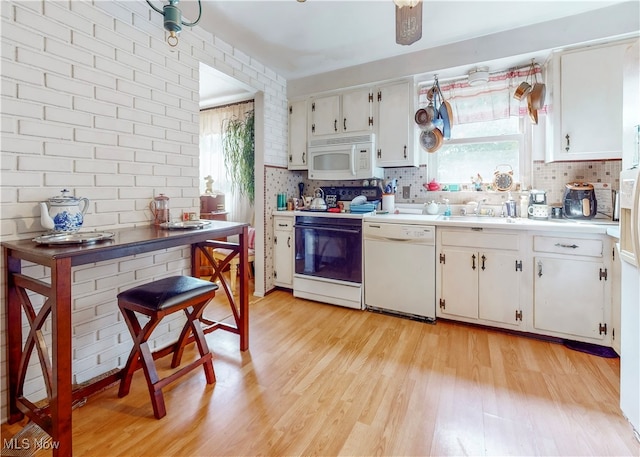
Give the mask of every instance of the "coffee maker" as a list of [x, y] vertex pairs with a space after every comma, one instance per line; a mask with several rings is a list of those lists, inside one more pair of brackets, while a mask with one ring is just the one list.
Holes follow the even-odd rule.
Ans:
[[529, 204], [532, 205], [547, 205], [546, 191], [542, 190], [531, 189], [530, 194], [530, 200]]
[[529, 218], [538, 219], [547, 219], [549, 216], [549, 208], [547, 202], [546, 191], [533, 189], [530, 192], [530, 197], [529, 201], [528, 214]]

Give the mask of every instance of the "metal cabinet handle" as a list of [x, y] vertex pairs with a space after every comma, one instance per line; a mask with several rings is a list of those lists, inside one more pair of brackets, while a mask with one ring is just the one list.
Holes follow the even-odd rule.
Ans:
[[540, 261], [538, 261], [538, 277], [541, 277], [542, 275], [542, 262]]
[[486, 257], [485, 255], [482, 255], [481, 260], [482, 260], [482, 264], [481, 268], [484, 272], [485, 269], [485, 265]]
[[288, 224], [284, 224], [280, 223], [277, 225], [280, 227], [288, 227]]
[[287, 247], [291, 248], [289, 247], [291, 247], [291, 242], [290, 244], [291, 238], [291, 236], [289, 236], [287, 240]]
[[568, 152], [570, 149], [570, 136], [568, 133], [565, 137], [566, 141], [565, 151]]
[[346, 119], [345, 117], [343, 120], [343, 130], [345, 131], [347, 130]]
[[335, 119], [334, 122], [334, 131], [337, 132], [337, 119]]
[[579, 247], [579, 246], [575, 244], [569, 245], [568, 244], [556, 243], [555, 246], [559, 247], [575, 249]]
[[407, 156], [407, 147], [405, 144], [404, 149], [404, 157], [406, 160]]
[[303, 152], [302, 155], [302, 163], [305, 164], [306, 162], [306, 152]]
[[475, 270], [476, 269], [476, 265], [475, 260], [476, 262], [476, 257], [474, 253], [472, 256], [472, 270]]

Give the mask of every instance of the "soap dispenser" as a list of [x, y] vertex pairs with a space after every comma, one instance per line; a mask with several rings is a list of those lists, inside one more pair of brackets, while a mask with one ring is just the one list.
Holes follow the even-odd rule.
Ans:
[[444, 199], [445, 205], [446, 205], [444, 213], [444, 216], [451, 216], [451, 209], [449, 204], [449, 200], [448, 199]]
[[508, 197], [506, 201], [505, 202], [505, 208], [506, 212], [505, 216], [508, 217], [517, 217], [516, 202], [512, 197], [511, 192], [508, 192]]

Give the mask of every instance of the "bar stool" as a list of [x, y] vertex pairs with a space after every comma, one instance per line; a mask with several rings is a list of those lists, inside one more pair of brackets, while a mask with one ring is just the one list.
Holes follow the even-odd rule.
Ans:
[[[122, 373], [118, 396], [123, 397], [129, 393], [132, 378], [135, 371], [141, 363], [145, 375], [156, 420], [165, 417], [166, 411], [162, 388], [202, 364], [204, 368], [207, 384], [213, 384], [215, 380], [212, 358], [200, 324], [200, 320], [205, 306], [215, 295], [218, 285], [211, 282], [188, 276], [173, 276], [148, 283], [122, 292], [117, 296], [118, 304], [133, 339], [134, 345]], [[169, 352], [161, 351], [151, 352], [147, 340], [162, 318], [183, 309], [187, 320], [178, 339]], [[159, 378], [154, 361], [154, 355], [161, 356], [173, 352], [171, 367], [175, 369], [179, 365], [185, 345], [191, 332], [197, 345], [201, 357], [161, 380]], [[149, 317], [149, 321], [142, 327], [137, 319], [136, 312]]]

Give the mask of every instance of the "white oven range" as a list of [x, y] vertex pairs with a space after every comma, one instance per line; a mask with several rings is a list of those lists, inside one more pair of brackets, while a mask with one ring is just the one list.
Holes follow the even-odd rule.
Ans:
[[362, 273], [363, 275], [362, 226], [363, 214], [295, 211], [295, 270], [293, 284], [293, 296], [356, 309], [363, 309]]

